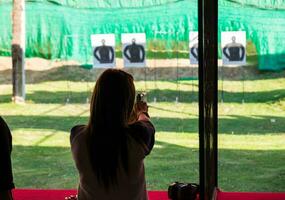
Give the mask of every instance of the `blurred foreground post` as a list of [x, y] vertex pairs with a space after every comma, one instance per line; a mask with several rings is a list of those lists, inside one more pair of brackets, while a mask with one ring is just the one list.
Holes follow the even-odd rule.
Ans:
[[215, 194], [218, 183], [218, 168], [217, 164], [218, 156], [217, 158], [218, 148], [217, 144], [218, 138], [218, 112], [217, 96], [218, 74], [218, 42], [217, 38], [218, 24], [218, 0], [198, 0], [198, 33], [199, 42], [198, 46], [199, 50], [199, 141], [200, 157], [199, 161], [200, 165], [200, 200], [210, 200], [215, 199]]
[[25, 54], [25, 0], [13, 0], [13, 4], [12, 25], [12, 32], [13, 36], [12, 41], [12, 76], [13, 92], [12, 101], [16, 103], [21, 103], [25, 102], [25, 60], [24, 62]]

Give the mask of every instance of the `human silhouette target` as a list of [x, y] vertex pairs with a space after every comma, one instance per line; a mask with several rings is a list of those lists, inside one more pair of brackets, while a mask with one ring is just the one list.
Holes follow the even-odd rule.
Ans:
[[246, 63], [246, 37], [245, 32], [237, 31], [239, 32], [222, 32], [222, 54], [223, 64], [226, 65], [245, 65]]
[[198, 54], [198, 32], [194, 31], [193, 31], [189, 33], [189, 52], [190, 64], [198, 64], [199, 59]]
[[145, 56], [145, 51], [143, 46], [139, 44], [136, 44], [136, 40], [134, 37], [132, 40], [132, 44], [126, 45], [125, 49], [124, 50], [124, 56], [128, 59], [130, 63], [135, 63], [144, 62]]
[[146, 57], [145, 49], [146, 37], [144, 33], [135, 33], [131, 34], [122, 34], [122, 48], [124, 62], [124, 66], [127, 67], [145, 67], [146, 65], [146, 61], [145, 57]]
[[93, 53], [94, 57], [98, 60], [100, 64], [109, 63], [113, 63], [114, 59], [114, 51], [112, 47], [111, 46], [107, 46], [105, 45], [105, 41], [106, 40], [102, 39], [102, 45], [95, 48]]
[[96, 68], [114, 67], [115, 65], [115, 38], [114, 34], [97, 34], [91, 36], [91, 40], [93, 49], [93, 67]]

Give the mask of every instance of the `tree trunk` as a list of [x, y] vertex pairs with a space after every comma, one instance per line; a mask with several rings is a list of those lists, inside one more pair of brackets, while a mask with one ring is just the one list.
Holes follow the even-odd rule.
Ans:
[[13, 4], [12, 25], [13, 36], [12, 43], [12, 68], [13, 74], [12, 72], [13, 94], [12, 101], [16, 103], [23, 103], [25, 100], [25, 59], [24, 61], [25, 55], [25, 1], [23, 0], [13, 0]]

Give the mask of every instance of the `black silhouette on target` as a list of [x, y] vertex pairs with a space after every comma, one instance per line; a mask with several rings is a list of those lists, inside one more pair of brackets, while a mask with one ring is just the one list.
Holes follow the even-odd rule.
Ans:
[[232, 38], [232, 42], [226, 45], [223, 49], [223, 53], [228, 60], [231, 61], [243, 61], [245, 54], [245, 48], [242, 44], [238, 43], [236, 43], [236, 38], [234, 35]]
[[139, 63], [144, 62], [145, 58], [145, 50], [143, 46], [139, 44], [136, 44], [136, 40], [134, 39], [132, 39], [132, 44], [126, 46], [124, 50], [124, 56], [128, 59], [130, 63]]
[[193, 57], [198, 61], [199, 57], [198, 56], [198, 43], [197, 43], [192, 46], [190, 51]]
[[105, 45], [105, 41], [106, 40], [102, 39], [102, 46], [100, 46], [96, 47], [93, 53], [96, 59], [102, 64], [109, 63], [113, 63], [114, 61], [114, 51], [113, 47]]

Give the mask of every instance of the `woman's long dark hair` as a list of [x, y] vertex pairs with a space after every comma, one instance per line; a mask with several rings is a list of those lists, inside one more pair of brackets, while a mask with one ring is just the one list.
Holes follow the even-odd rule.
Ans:
[[97, 81], [92, 96], [90, 108], [90, 118], [87, 127], [89, 150], [89, 155], [93, 169], [100, 184], [101, 184], [107, 189], [117, 184], [117, 170], [121, 165], [126, 172], [128, 171], [128, 153], [126, 140], [126, 130], [133, 109], [135, 97], [135, 87], [133, 81], [133, 77], [129, 74], [121, 70], [113, 69], [109, 69], [102, 73], [102, 74]]

